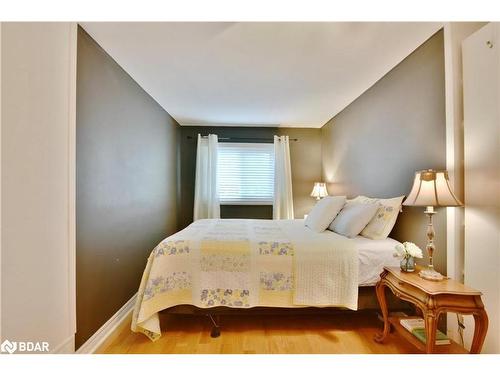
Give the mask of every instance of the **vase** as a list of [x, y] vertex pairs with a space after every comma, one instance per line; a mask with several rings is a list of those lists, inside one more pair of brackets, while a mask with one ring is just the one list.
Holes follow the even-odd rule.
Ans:
[[414, 257], [410, 256], [406, 256], [408, 257], [405, 257], [401, 260], [400, 265], [401, 270], [405, 272], [414, 272], [415, 270], [415, 262]]

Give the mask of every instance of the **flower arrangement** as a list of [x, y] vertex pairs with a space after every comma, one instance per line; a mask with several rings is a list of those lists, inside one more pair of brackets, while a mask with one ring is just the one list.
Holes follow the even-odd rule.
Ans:
[[423, 258], [422, 250], [416, 245], [414, 243], [410, 242], [404, 242], [403, 244], [399, 244], [395, 246], [396, 252], [396, 256], [400, 256], [403, 258], [413, 257], [416, 258]]
[[413, 272], [415, 269], [415, 265], [414, 258], [423, 258], [422, 250], [418, 246], [411, 242], [405, 242], [402, 244], [395, 245], [396, 253], [393, 255], [403, 257], [400, 264], [402, 270], [406, 272]]

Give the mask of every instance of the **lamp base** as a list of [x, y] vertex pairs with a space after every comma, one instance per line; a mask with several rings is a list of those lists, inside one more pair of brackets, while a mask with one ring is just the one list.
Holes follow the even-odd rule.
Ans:
[[419, 272], [419, 276], [424, 279], [434, 281], [440, 281], [444, 279], [444, 276], [432, 268], [428, 268], [424, 269]]

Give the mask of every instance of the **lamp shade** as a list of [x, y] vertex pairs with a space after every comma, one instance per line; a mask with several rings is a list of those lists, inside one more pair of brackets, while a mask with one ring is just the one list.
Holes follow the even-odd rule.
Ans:
[[429, 169], [416, 172], [412, 189], [407, 198], [402, 204], [406, 206], [433, 206], [437, 207], [456, 206], [463, 206], [462, 202], [455, 196], [450, 186], [449, 182], [448, 171], [438, 171]]
[[328, 192], [326, 186], [326, 184], [322, 182], [315, 182], [314, 185], [314, 187], [311, 193], [311, 197], [314, 197], [318, 199], [321, 198], [328, 196]]

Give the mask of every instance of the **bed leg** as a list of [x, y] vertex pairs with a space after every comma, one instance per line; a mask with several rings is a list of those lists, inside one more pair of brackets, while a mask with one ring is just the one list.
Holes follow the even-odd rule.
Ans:
[[218, 323], [219, 320], [217, 316], [216, 315], [216, 320], [211, 314], [207, 314], [213, 325], [210, 336], [213, 338], [216, 338], [220, 336], [220, 327]]

